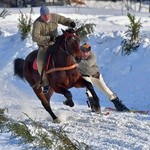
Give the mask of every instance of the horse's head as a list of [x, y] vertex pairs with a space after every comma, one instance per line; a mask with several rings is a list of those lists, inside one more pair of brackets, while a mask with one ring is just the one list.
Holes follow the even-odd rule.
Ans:
[[64, 47], [67, 54], [71, 56], [75, 59], [77, 63], [80, 62], [82, 57], [80, 47], [80, 41], [78, 36], [74, 33], [73, 34], [73, 30], [72, 29], [70, 33], [70, 30], [65, 30], [67, 31], [63, 31], [63, 37], [65, 41], [64, 43]]

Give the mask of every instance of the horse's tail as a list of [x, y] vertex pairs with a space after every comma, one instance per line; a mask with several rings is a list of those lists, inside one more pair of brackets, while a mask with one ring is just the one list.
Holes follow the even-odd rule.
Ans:
[[14, 75], [20, 77], [23, 81], [24, 77], [24, 73], [23, 68], [25, 60], [21, 58], [16, 58], [14, 61]]

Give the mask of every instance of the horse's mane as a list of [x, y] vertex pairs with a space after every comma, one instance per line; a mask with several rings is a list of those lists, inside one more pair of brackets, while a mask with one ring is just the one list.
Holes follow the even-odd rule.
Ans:
[[[63, 63], [65, 62], [63, 61], [66, 61], [66, 58], [68, 62], [69, 60], [69, 63], [73, 63], [72, 61], [72, 57], [69, 56], [72, 56], [72, 47], [76, 46], [76, 44], [78, 45], [77, 42], [79, 42], [78, 40], [78, 36], [76, 35], [74, 30], [72, 29], [67, 29], [66, 31], [62, 30], [62, 34], [56, 37], [56, 40], [54, 44], [49, 46], [47, 50], [46, 49], [45, 62], [49, 62], [49, 59], [50, 57], [52, 61], [53, 59], [53, 64], [55, 61], [55, 65], [61, 66], [63, 65], [67, 65]], [[62, 63], [59, 62], [62, 60]], [[75, 45], [74, 43], [76, 43]], [[71, 61], [70, 59], [71, 57]]]
[[49, 46], [47, 52], [48, 53], [56, 53], [56, 49], [58, 49], [59, 45], [61, 45], [62, 40], [64, 37], [64, 35], [66, 32], [70, 34], [75, 34], [75, 30], [71, 28], [64, 30], [62, 29], [63, 34], [59, 35], [56, 37], [56, 41], [55, 44]]
[[56, 37], [56, 41], [53, 45], [49, 45], [48, 50], [47, 48], [47, 53], [56, 53], [56, 51], [61, 43], [63, 36], [64, 35], [60, 35]]

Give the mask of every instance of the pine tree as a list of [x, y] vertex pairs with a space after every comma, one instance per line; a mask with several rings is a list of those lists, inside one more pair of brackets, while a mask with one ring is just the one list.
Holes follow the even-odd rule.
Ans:
[[31, 30], [32, 23], [31, 14], [33, 13], [33, 9], [31, 8], [30, 14], [28, 17], [25, 13], [24, 15], [20, 10], [20, 16], [18, 20], [19, 21], [18, 26], [19, 29], [21, 34], [21, 38], [22, 40], [26, 39]]
[[137, 22], [135, 17], [136, 16], [134, 16], [129, 13], [127, 14], [129, 15], [127, 15], [129, 19], [130, 23], [131, 24], [127, 26], [128, 28], [128, 29], [125, 33], [126, 38], [122, 41], [122, 54], [126, 54], [128, 55], [133, 51], [134, 51], [138, 48], [140, 44], [139, 35], [140, 29], [142, 26], [140, 20], [140, 18]]

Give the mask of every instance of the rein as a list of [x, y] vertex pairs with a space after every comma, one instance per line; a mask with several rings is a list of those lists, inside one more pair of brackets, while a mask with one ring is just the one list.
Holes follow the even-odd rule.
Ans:
[[79, 65], [77, 64], [73, 64], [73, 65], [66, 67], [60, 67], [49, 69], [51, 70], [46, 71], [46, 75], [47, 74], [57, 71], [64, 71], [72, 69], [77, 67]]
[[[79, 64], [74, 63], [76, 64], [73, 64], [73, 65], [65, 67], [60, 67], [49, 69], [50, 70], [46, 71], [46, 75], [47, 74], [57, 71], [64, 71], [73, 69], [77, 67], [78, 65]], [[71, 56], [71, 57], [73, 60], [75, 62], [75, 60], [73, 56], [68, 52], [70, 51], [66, 51], [61, 47], [62, 43], [59, 47], [60, 51], [61, 50], [69, 56]], [[66, 46], [66, 37], [65, 39], [65, 48]]]

